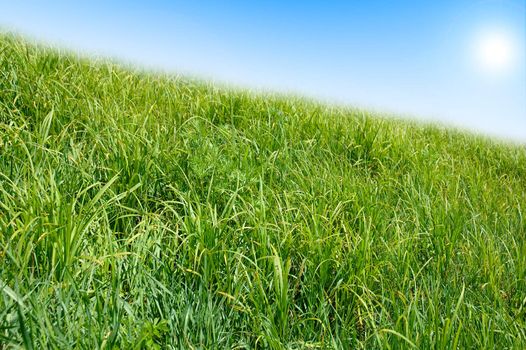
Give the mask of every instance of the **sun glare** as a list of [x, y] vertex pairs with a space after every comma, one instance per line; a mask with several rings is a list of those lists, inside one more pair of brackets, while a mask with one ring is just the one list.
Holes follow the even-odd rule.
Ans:
[[512, 35], [501, 31], [490, 31], [479, 34], [475, 44], [475, 56], [479, 69], [487, 73], [494, 74], [500, 74], [508, 72], [512, 69], [515, 63], [517, 53], [516, 44], [513, 39]]

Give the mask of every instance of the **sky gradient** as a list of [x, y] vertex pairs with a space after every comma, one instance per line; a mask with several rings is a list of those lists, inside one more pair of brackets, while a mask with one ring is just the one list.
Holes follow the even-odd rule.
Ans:
[[[232, 1], [226, 2], [198, 1], [47, 1], [0, 1], [0, 26], [44, 41], [89, 53], [114, 57], [146, 67], [186, 74], [242, 86], [290, 92], [408, 116], [441, 121], [487, 134], [526, 142], [526, 69], [525, 65], [526, 7], [524, 0], [358, 1]], [[513, 43], [516, 56], [516, 63], [505, 72], [496, 76], [480, 70], [475, 63], [473, 45], [483, 32], [504, 31]]]

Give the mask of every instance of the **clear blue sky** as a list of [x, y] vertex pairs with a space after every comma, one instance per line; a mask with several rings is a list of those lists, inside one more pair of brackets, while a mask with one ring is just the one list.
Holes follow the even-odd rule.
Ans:
[[[213, 1], [46, 1], [0, 0], [0, 25], [45, 41], [88, 52], [120, 58], [143, 66], [199, 76], [237, 85], [297, 93], [415, 117], [439, 120], [489, 134], [526, 141], [526, 74], [525, 59], [526, 5], [524, 0], [497, 0], [383, 1], [379, 0], [345, 1]], [[514, 60], [496, 74], [478, 66], [475, 43], [494, 32], [504, 33], [513, 50]]]

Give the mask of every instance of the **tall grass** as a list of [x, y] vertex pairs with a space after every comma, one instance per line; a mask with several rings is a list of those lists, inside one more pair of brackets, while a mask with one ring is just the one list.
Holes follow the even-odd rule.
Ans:
[[296, 98], [258, 96], [242, 91], [230, 91], [187, 79], [126, 70], [114, 64], [76, 58], [69, 54], [30, 45], [15, 36], [1, 35], [0, 40], [0, 340], [0, 348], [273, 348], [425, 348], [526, 348], [526, 148], [505, 144], [452, 130], [381, 118], [362, 111], [328, 106]]

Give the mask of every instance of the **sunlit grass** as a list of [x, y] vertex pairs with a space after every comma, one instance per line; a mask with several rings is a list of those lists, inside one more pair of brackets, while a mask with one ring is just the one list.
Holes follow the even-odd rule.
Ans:
[[0, 340], [0, 348], [24, 346], [28, 348], [375, 348], [526, 348], [526, 148], [504, 144], [451, 130], [380, 118], [361, 111], [328, 106], [295, 98], [260, 96], [241, 91], [229, 91], [186, 79], [134, 72], [109, 63], [80, 60], [73, 56], [28, 45], [18, 38], [4, 35], [0, 37]]

